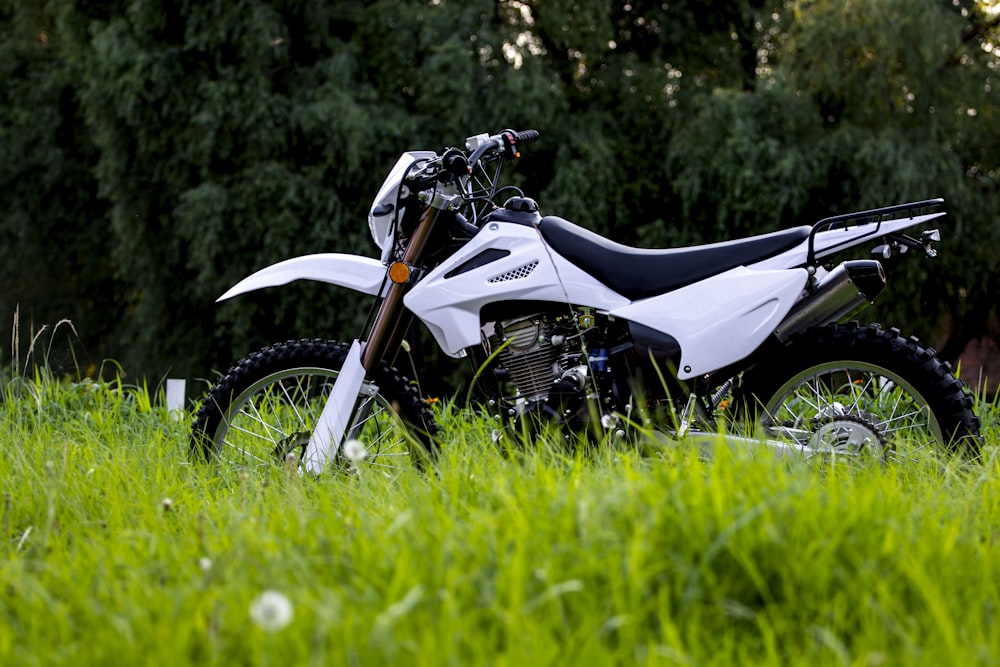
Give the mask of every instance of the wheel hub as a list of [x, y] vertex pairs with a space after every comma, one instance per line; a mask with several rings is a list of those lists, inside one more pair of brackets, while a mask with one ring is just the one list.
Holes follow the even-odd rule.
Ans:
[[825, 417], [818, 417], [815, 422], [815, 430], [809, 441], [809, 447], [818, 452], [854, 456], [873, 454], [881, 458], [888, 449], [883, 432], [873, 421], [859, 414], [848, 413]]

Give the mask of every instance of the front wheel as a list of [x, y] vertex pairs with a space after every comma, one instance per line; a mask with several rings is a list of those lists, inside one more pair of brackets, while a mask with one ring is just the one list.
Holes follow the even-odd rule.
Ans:
[[745, 374], [735, 395], [740, 414], [763, 427], [765, 437], [789, 440], [812, 451], [850, 455], [875, 455], [881, 458], [911, 460], [931, 454], [957, 454], [973, 459], [980, 451], [980, 421], [973, 411], [973, 399], [948, 365], [937, 358], [933, 349], [922, 346], [916, 338], [905, 338], [897, 330], [855, 323], [834, 324], [807, 331], [760, 360]]
[[[215, 462], [231, 468], [256, 467], [301, 462], [314, 427], [337, 378], [349, 349], [348, 345], [326, 340], [298, 340], [269, 346], [236, 363], [214, 386], [196, 416], [192, 432], [191, 451], [195, 459]], [[381, 364], [371, 379], [378, 391], [359, 398], [358, 418], [337, 461], [356, 470], [362, 465], [388, 472], [426, 460], [433, 450], [433, 436], [438, 432], [433, 417], [414, 387], [393, 368]]]

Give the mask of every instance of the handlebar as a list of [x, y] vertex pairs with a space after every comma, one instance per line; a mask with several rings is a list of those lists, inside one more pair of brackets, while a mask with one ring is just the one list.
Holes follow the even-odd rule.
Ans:
[[[403, 177], [409, 192], [420, 193], [427, 205], [439, 206], [431, 201], [432, 193], [450, 193], [447, 204], [455, 213], [452, 230], [456, 235], [471, 238], [478, 230], [478, 220], [494, 206], [492, 202], [497, 192], [497, 185], [504, 161], [520, 157], [519, 146], [537, 141], [540, 135], [538, 131], [529, 129], [521, 131], [506, 129], [495, 135], [480, 134], [467, 138], [464, 149], [448, 148], [440, 155], [414, 160]], [[468, 205], [471, 222], [460, 212], [457, 197], [461, 197], [461, 205]], [[496, 169], [487, 174], [487, 164], [495, 162]], [[438, 191], [441, 185], [447, 186], [444, 191]], [[482, 172], [474, 176], [477, 167]]]
[[516, 132], [515, 135], [516, 143], [531, 143], [537, 140], [540, 136], [538, 131], [529, 129], [524, 131]]
[[484, 156], [493, 155], [509, 160], [521, 157], [517, 146], [537, 141], [540, 132], [533, 130], [516, 131], [508, 129], [493, 136], [479, 135], [466, 139], [466, 151], [455, 148], [448, 148], [442, 155], [423, 162], [421, 166], [410, 172], [406, 178], [420, 188], [422, 183], [429, 187], [438, 182], [446, 182], [454, 178], [471, 174]]
[[535, 130], [516, 131], [508, 129], [490, 137], [478, 145], [468, 157], [470, 169], [477, 163], [482, 156], [489, 152], [502, 152], [503, 157], [509, 160], [520, 156], [516, 148], [518, 144], [524, 144], [536, 141], [539, 137], [539, 132]]

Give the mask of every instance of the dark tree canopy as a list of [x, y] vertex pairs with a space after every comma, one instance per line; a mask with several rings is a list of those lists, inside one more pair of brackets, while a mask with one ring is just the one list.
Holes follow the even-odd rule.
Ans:
[[21, 348], [1, 351], [9, 363], [38, 327], [69, 318], [78, 333], [81, 370], [112, 357], [133, 377], [203, 376], [267, 341], [301, 335], [344, 336], [362, 320], [366, 304], [341, 290], [303, 283], [215, 306], [214, 298], [246, 273], [292, 255], [329, 251], [373, 253], [364, 216], [383, 174], [402, 150], [457, 145], [469, 134], [511, 127], [540, 129], [542, 136], [509, 177], [552, 212], [639, 246], [705, 242], [810, 222], [829, 214], [941, 195], [949, 206], [940, 258], [891, 265], [891, 292], [875, 316], [943, 343], [944, 355], [956, 360], [969, 341], [995, 334], [1000, 153], [997, 93], [999, 15], [983, 3], [963, 0], [702, 0], [606, 2], [592, 0], [213, 0], [166, 2], [149, 0], [0, 0], [0, 234], [10, 254], [0, 268], [0, 313], [21, 313]]

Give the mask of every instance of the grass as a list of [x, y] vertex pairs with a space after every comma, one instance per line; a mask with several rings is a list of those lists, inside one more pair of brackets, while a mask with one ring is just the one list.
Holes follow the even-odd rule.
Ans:
[[[491, 424], [461, 413], [443, 414], [446, 444], [437, 476], [406, 473], [391, 479], [372, 474], [307, 478], [277, 467], [268, 477], [217, 473], [187, 460], [187, 421], [174, 421], [151, 391], [109, 383], [70, 384], [38, 376], [6, 383], [0, 407], [0, 664], [461, 665], [647, 664], [652, 665], [993, 665], [1000, 654], [1000, 488], [995, 430], [988, 431], [985, 459], [974, 465], [858, 467], [807, 464], [721, 451], [710, 464], [680, 447], [644, 457], [625, 447], [581, 455], [544, 443], [522, 455], [504, 456], [490, 443]], [[293, 617], [286, 627], [268, 629], [250, 610], [264, 591], [276, 591], [291, 603]], [[982, 404], [985, 421], [993, 425], [996, 405]]]

